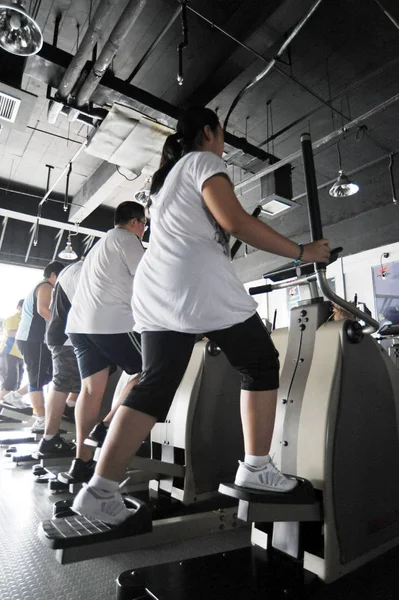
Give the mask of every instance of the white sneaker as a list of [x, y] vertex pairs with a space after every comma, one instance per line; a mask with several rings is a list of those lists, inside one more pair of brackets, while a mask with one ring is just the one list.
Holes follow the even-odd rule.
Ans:
[[130, 517], [133, 513], [126, 508], [122, 497], [119, 491], [109, 492], [84, 483], [82, 488], [79, 492], [74, 501], [72, 507], [73, 510], [83, 516], [87, 517], [96, 518], [110, 525], [118, 525]]
[[44, 433], [45, 425], [45, 417], [36, 417], [36, 418], [31, 427], [31, 432], [34, 433]]
[[243, 462], [239, 461], [239, 465], [234, 484], [240, 487], [268, 492], [290, 492], [299, 484], [296, 479], [287, 477], [278, 470], [270, 457], [265, 466], [259, 468], [253, 467]]
[[7, 394], [3, 397], [3, 402], [12, 406], [15, 408], [22, 409], [26, 408], [26, 404], [22, 401], [23, 396], [22, 396], [16, 392], [12, 391]]

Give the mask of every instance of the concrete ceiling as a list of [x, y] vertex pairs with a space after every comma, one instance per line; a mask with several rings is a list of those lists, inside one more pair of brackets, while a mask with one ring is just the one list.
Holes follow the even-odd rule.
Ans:
[[[229, 131], [279, 158], [289, 156], [299, 149], [299, 136], [304, 131], [310, 131], [314, 142], [399, 93], [399, 31], [374, 0], [363, 0], [360, 4], [351, 0], [324, 0], [273, 71], [241, 100], [230, 119]], [[233, 99], [241, 88], [264, 68], [265, 62], [254, 54], [270, 58], [287, 33], [314, 3], [310, 0], [278, 0], [261, 3], [257, 0], [191, 0], [189, 5], [252, 49], [246, 50], [189, 11], [188, 28], [189, 45], [184, 54], [184, 86], [177, 85], [177, 46], [181, 39], [180, 19], [176, 20], [130, 85], [117, 83], [127, 78], [178, 6], [177, 0], [150, 0], [112, 62], [112, 68], [93, 97], [95, 105], [109, 110], [114, 101], [153, 115], [141, 99], [137, 102], [137, 88], [178, 108], [206, 101], [224, 119]], [[45, 190], [48, 164], [54, 166], [51, 177], [56, 178], [92, 130], [88, 125], [60, 117], [54, 126], [47, 121], [47, 83], [53, 84], [53, 94], [65, 67], [87, 28], [90, 10], [94, 13], [99, 2], [76, 0], [42, 0], [38, 17], [47, 44], [52, 44], [56, 15], [61, 15], [58, 48], [65, 53], [44, 58], [27, 61], [21, 87], [38, 97], [26, 130], [0, 131], [0, 209], [4, 202], [5, 189], [32, 193], [32, 211]], [[338, 201], [329, 197], [325, 189], [320, 191], [323, 215], [327, 227], [335, 225], [332, 235], [339, 239], [339, 225], [374, 210], [382, 210], [380, 231], [363, 232], [346, 250], [353, 252], [382, 243], [396, 241], [399, 237], [384, 219], [392, 220], [391, 197], [387, 170], [388, 154], [399, 150], [398, 103], [361, 122], [367, 130], [351, 129], [340, 143], [345, 171], [361, 170], [354, 176], [362, 191], [354, 197]], [[120, 201], [128, 199], [143, 185], [143, 177], [131, 182], [129, 171], [118, 174], [99, 158], [83, 152], [73, 166], [69, 187], [69, 201], [82, 206], [90, 199], [83, 191], [91, 188], [97, 173], [106, 169], [113, 187], [99, 200], [104, 207], [87, 209], [87, 214], [117, 205]], [[318, 183], [322, 186], [337, 175], [336, 141], [314, 151]], [[307, 236], [306, 208], [300, 208], [272, 222], [278, 230], [299, 239]], [[266, 254], [250, 251], [250, 257], [236, 260], [241, 279], [252, 279], [264, 272], [272, 261]], [[259, 202], [259, 181], [240, 189], [239, 198], [249, 212]], [[292, 161], [294, 195], [304, 205], [304, 178], [300, 158]], [[231, 165], [228, 171], [236, 184], [267, 164], [258, 161], [254, 167], [241, 168]], [[127, 2], [122, 0], [99, 38], [99, 49], [103, 46]], [[399, 22], [399, 8], [395, 0], [383, 0], [384, 5]], [[64, 178], [55, 189], [52, 199], [62, 201], [65, 188]], [[291, 125], [270, 143], [264, 141]], [[170, 115], [162, 122], [174, 125]], [[399, 172], [395, 166], [395, 179], [398, 184]], [[371, 161], [372, 166], [362, 170]]]

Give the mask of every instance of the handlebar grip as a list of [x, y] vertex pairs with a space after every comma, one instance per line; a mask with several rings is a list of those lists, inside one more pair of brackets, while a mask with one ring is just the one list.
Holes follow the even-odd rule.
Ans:
[[255, 295], [263, 293], [268, 293], [272, 291], [273, 291], [273, 287], [270, 283], [265, 285], [255, 287], [251, 287], [248, 291], [250, 295]]

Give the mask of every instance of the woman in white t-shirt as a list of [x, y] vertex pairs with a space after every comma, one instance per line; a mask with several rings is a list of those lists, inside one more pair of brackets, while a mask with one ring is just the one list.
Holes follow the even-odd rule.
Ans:
[[235, 484], [245, 488], [287, 493], [296, 486], [297, 480], [284, 476], [274, 465], [268, 455], [273, 431], [279, 374], [278, 355], [267, 331], [256, 312], [256, 303], [247, 293], [235, 273], [230, 259], [228, 247], [229, 234], [256, 248], [293, 259], [308, 262], [329, 262], [329, 247], [326, 239], [301, 246], [287, 239], [245, 212], [235, 195], [222, 158], [224, 141], [222, 129], [215, 113], [205, 107], [188, 110], [178, 122], [176, 134], [169, 136], [165, 143], [160, 169], [154, 175], [151, 191], [151, 243], [136, 272], [133, 301], [136, 329], [142, 334], [143, 376], [124, 402], [111, 425], [95, 474], [89, 484], [76, 498], [73, 507], [78, 512], [116, 525], [130, 516], [117, 489], [130, 460], [157, 421], [164, 420], [188, 364], [197, 334], [203, 334], [218, 345], [241, 374], [241, 410], [246, 455], [238, 469]]

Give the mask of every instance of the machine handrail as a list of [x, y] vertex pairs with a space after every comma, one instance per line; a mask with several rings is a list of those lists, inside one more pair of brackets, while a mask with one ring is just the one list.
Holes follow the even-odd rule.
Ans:
[[282, 289], [294, 286], [299, 286], [308, 284], [316, 281], [316, 273], [311, 273], [313, 274], [303, 276], [295, 279], [292, 278], [284, 281], [271, 284], [267, 284], [259, 286], [249, 288], [248, 293], [251, 295], [255, 295], [263, 293], [268, 293], [278, 289]]
[[326, 269], [317, 267], [317, 278], [319, 286], [325, 297], [367, 324], [362, 327], [362, 332], [365, 334], [371, 334], [379, 330], [379, 323], [374, 319], [364, 312], [360, 310], [353, 305], [337, 295], [333, 292], [328, 283], [326, 275]]
[[[309, 132], [301, 135], [301, 146], [305, 177], [306, 190], [308, 199], [308, 212], [311, 237], [312, 241], [323, 239], [323, 234], [316, 178], [311, 140]], [[379, 330], [379, 323], [371, 317], [334, 293], [328, 284], [326, 273], [326, 265], [323, 263], [315, 263], [315, 270], [317, 274], [317, 280], [320, 288], [325, 297], [367, 324], [362, 327], [363, 334], [370, 334]]]

